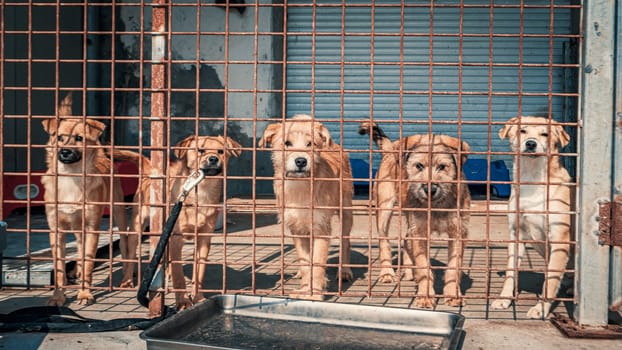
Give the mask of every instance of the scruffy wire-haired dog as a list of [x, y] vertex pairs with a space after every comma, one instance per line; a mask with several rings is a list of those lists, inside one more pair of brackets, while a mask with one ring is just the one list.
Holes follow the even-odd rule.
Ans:
[[[377, 227], [380, 239], [381, 282], [393, 282], [396, 277], [391, 265], [391, 246], [387, 238], [393, 208], [399, 202], [407, 220], [408, 230], [406, 235], [404, 264], [415, 264], [415, 277], [418, 287], [415, 307], [430, 308], [436, 304], [434, 288], [434, 277], [430, 267], [428, 238], [432, 233], [445, 234], [449, 237], [449, 257], [448, 268], [445, 272], [445, 283], [443, 291], [445, 303], [451, 306], [461, 306], [465, 304], [460, 288], [463, 247], [462, 239], [467, 237], [470, 218], [470, 194], [464, 180], [464, 175], [460, 170], [467, 158], [469, 147], [467, 143], [446, 135], [414, 135], [392, 142], [377, 125], [364, 122], [360, 126], [359, 133], [363, 135], [371, 132], [372, 138], [384, 153], [376, 177], [374, 189], [377, 211]], [[411, 278], [412, 271], [408, 268], [405, 272], [406, 279]]]
[[[330, 220], [339, 213], [339, 207], [342, 207], [341, 237], [342, 243], [340, 260], [342, 264], [349, 264], [350, 256], [350, 246], [349, 235], [352, 225], [352, 176], [348, 155], [341, 151], [341, 147], [333, 141], [328, 130], [321, 123], [314, 121], [309, 115], [296, 115], [282, 123], [269, 124], [258, 144], [262, 147], [269, 145], [272, 149], [272, 158], [274, 169], [274, 187], [278, 208], [284, 208], [279, 215], [280, 221], [284, 223], [286, 235], [292, 235], [299, 262], [300, 288], [289, 297], [316, 300], [322, 300], [326, 284], [325, 273], [332, 229]], [[339, 276], [343, 280], [351, 280], [353, 276], [350, 267], [342, 266]]]
[[[508, 216], [510, 239], [508, 246], [508, 260], [505, 280], [500, 297], [491, 304], [493, 309], [504, 309], [510, 306], [514, 293], [516, 273], [525, 251], [525, 244], [521, 240], [532, 240], [542, 242], [531, 244], [542, 257], [547, 257], [547, 248], [549, 260], [542, 292], [544, 298], [528, 311], [527, 316], [531, 318], [542, 318], [548, 316], [551, 306], [551, 302], [557, 295], [561, 279], [569, 259], [571, 218], [569, 213], [572, 194], [570, 186], [566, 185], [571, 179], [566, 169], [560, 164], [558, 148], [566, 146], [570, 138], [561, 125], [541, 117], [532, 117], [524, 116], [510, 119], [498, 134], [501, 139], [509, 138], [512, 152], [516, 152], [514, 156], [513, 171], [514, 181], [509, 202], [509, 211]], [[542, 213], [525, 213], [525, 211], [538, 211]], [[519, 244], [514, 243], [518, 235]], [[548, 248], [544, 242], [548, 240]]]
[[[41, 179], [45, 190], [44, 196], [46, 216], [50, 230], [50, 242], [55, 269], [55, 288], [52, 296], [48, 301], [49, 306], [62, 306], [66, 300], [64, 292], [68, 277], [79, 277], [82, 281], [82, 289], [78, 292], [77, 299], [79, 304], [90, 304], [94, 302], [94, 297], [91, 292], [92, 274], [98, 243], [101, 218], [107, 203], [111, 201], [122, 203], [124, 199], [120, 179], [110, 179], [112, 163], [101, 148], [95, 148], [101, 145], [99, 139], [106, 125], [96, 120], [71, 117], [72, 96], [70, 92], [63, 100], [59, 108], [59, 119], [44, 119], [42, 123], [44, 129], [49, 135], [46, 151], [47, 172]], [[69, 230], [75, 233], [78, 252], [78, 259], [75, 270], [66, 274], [66, 234]], [[127, 227], [124, 205], [113, 205], [113, 223], [124, 231]], [[122, 235], [120, 240], [127, 240], [126, 236]]]
[[[204, 300], [204, 294], [197, 292], [203, 285], [212, 237], [205, 235], [214, 232], [218, 217], [217, 204], [221, 203], [223, 192], [223, 181], [222, 174], [230, 157], [239, 157], [241, 153], [241, 145], [229, 137], [217, 136], [192, 136], [186, 137], [176, 144], [174, 154], [177, 159], [170, 164], [168, 175], [170, 179], [169, 188], [169, 200], [176, 201], [188, 176], [196, 170], [201, 170], [206, 176], [186, 198], [171, 237], [169, 252], [171, 261], [178, 262], [182, 260], [182, 250], [185, 239], [194, 239], [195, 229], [198, 234], [196, 245], [197, 253], [197, 265], [193, 270], [191, 294], [181, 291], [175, 292], [176, 306], [180, 310]], [[141, 178], [140, 194], [135, 195], [132, 214], [132, 231], [137, 232], [144, 230], [148, 223], [150, 207], [146, 204], [139, 208], [139, 199], [144, 203], [150, 203], [150, 181], [148, 177]], [[114, 155], [116, 159], [128, 160], [137, 163], [142, 162], [143, 174], [151, 173], [150, 160], [139, 154], [131, 151], [115, 150]], [[171, 263], [170, 270], [174, 289], [181, 290], [186, 288], [182, 263]], [[125, 249], [135, 258], [138, 242], [136, 234]], [[130, 263], [128, 270], [134, 271], [134, 263]]]

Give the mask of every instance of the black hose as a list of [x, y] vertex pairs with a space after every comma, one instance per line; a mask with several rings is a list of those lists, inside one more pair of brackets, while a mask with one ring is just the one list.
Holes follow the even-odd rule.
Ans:
[[154, 276], [159, 264], [160, 264], [166, 247], [181, 210], [184, 201], [180, 201], [176, 202], [172, 209], [170, 214], [163, 228], [163, 230], [150, 262], [147, 268], [144, 272], [142, 278], [137, 294], [137, 301], [144, 307], [149, 307], [149, 301], [147, 294], [149, 290]]

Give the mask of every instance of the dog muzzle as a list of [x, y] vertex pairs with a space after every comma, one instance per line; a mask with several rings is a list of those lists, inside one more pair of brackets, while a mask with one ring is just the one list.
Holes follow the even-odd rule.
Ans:
[[81, 152], [71, 149], [63, 148], [58, 151], [58, 159], [61, 163], [66, 164], [70, 164], [75, 163], [81, 160], [82, 156]]

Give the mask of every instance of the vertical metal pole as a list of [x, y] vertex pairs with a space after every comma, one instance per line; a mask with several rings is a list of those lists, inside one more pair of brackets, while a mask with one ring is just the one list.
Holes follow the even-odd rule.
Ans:
[[[615, 60], [615, 123], [614, 146], [614, 177], [613, 190], [616, 198], [622, 198], [622, 36], [622, 2], [617, 1], [617, 7], [615, 45], [616, 45]], [[613, 311], [622, 310], [622, 247], [613, 247], [611, 253], [610, 276], [610, 305], [614, 306]]]
[[[163, 226], [163, 212], [162, 203], [165, 203], [165, 184], [162, 176], [165, 170], [166, 154], [164, 150], [165, 143], [166, 117], [165, 71], [166, 51], [166, 11], [166, 0], [154, 0], [152, 12], [152, 44], [151, 99], [151, 163], [152, 167], [150, 201], [150, 232], [162, 232]], [[155, 292], [150, 295], [149, 316], [156, 317], [162, 315], [164, 308], [164, 292]], [[158, 237], [151, 237], [152, 241]]]
[[580, 119], [582, 123], [580, 142], [580, 154], [578, 216], [577, 236], [578, 244], [576, 289], [578, 296], [575, 318], [577, 322], [584, 325], [607, 325], [608, 305], [609, 247], [599, 245], [597, 236], [598, 230], [598, 201], [603, 200], [610, 200], [611, 196], [613, 112], [613, 58], [615, 27], [615, 2], [606, 0], [584, 1], [584, 33], [581, 81]]

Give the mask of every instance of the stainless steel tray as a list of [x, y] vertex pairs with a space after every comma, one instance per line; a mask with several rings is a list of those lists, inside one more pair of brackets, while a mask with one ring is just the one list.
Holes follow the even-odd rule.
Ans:
[[142, 332], [140, 336], [147, 341], [147, 350], [197, 349], [460, 349], [464, 334], [462, 328], [464, 317], [453, 313], [326, 302], [318, 302], [269, 297], [237, 295], [218, 295], [171, 317]]

